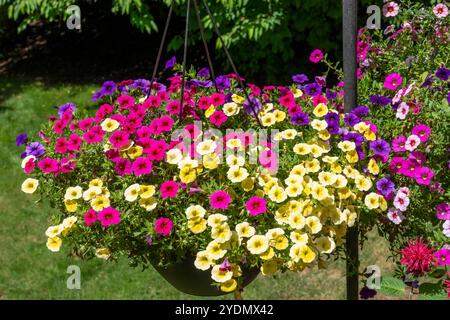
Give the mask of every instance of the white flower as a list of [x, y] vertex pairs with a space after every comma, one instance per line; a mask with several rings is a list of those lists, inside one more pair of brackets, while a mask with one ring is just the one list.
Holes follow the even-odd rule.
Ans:
[[412, 135], [410, 136], [409, 136], [405, 144], [405, 149], [409, 151], [413, 151], [419, 146], [420, 142], [421, 142], [419, 137], [416, 135]]
[[399, 119], [403, 120], [405, 119], [407, 114], [409, 113], [409, 109], [410, 109], [409, 105], [403, 102], [402, 102], [397, 109], [396, 117]]
[[408, 197], [399, 193], [398, 193], [394, 199], [394, 207], [403, 212], [407, 210], [407, 208], [409, 205], [410, 201]]
[[170, 164], [178, 164], [182, 159], [182, 152], [178, 149], [172, 149], [166, 152], [166, 161]]
[[383, 7], [383, 13], [385, 17], [394, 17], [398, 15], [399, 11], [399, 5], [396, 3], [392, 1], [388, 3], [386, 3]]
[[448, 8], [445, 4], [439, 3], [441, 4], [437, 4], [433, 9], [434, 14], [439, 18], [444, 18], [448, 16]]
[[126, 201], [132, 202], [137, 200], [138, 197], [140, 192], [140, 185], [138, 184], [132, 184], [126, 189], [124, 193]]
[[387, 214], [390, 221], [397, 225], [401, 223], [404, 219], [404, 217], [402, 213], [398, 210], [394, 209], [396, 208], [391, 208], [390, 210], [389, 208], [388, 214]]
[[197, 145], [196, 150], [200, 155], [205, 155], [213, 153], [217, 146], [216, 142], [215, 142], [211, 140], [206, 140], [201, 142]]
[[79, 186], [75, 186], [77, 187], [71, 187], [67, 188], [64, 198], [66, 200], [74, 200], [78, 199], [82, 197], [82, 188]]

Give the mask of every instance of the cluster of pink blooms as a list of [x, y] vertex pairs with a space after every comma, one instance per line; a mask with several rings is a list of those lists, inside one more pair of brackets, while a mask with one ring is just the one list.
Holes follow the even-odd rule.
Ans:
[[393, 200], [394, 208], [390, 208], [388, 212], [388, 216], [389, 220], [393, 222], [395, 224], [400, 224], [404, 219], [405, 218], [403, 214], [407, 209], [410, 203], [410, 192], [409, 188], [405, 187], [400, 187], [402, 188], [399, 188]]

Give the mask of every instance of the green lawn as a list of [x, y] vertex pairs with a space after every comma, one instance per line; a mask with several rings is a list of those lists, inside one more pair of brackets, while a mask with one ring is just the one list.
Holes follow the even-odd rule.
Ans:
[[[0, 264], [0, 299], [193, 299], [197, 298], [179, 292], [173, 288], [152, 269], [143, 272], [128, 266], [125, 259], [117, 263], [109, 263], [102, 260], [82, 261], [69, 257], [66, 249], [58, 253], [52, 253], [45, 247], [46, 237], [44, 233], [49, 224], [48, 220], [50, 209], [46, 203], [33, 203], [37, 198], [24, 195], [20, 190], [20, 185], [25, 176], [20, 168], [19, 151], [15, 145], [15, 135], [26, 130], [29, 135], [35, 133], [48, 114], [55, 114], [55, 107], [69, 101], [82, 108], [91, 104], [90, 99], [93, 90], [97, 89], [96, 84], [72, 85], [45, 85], [38, 81], [19, 78], [0, 78]], [[310, 270], [300, 274], [279, 274], [276, 279], [259, 276], [244, 292], [245, 299], [345, 299], [345, 282], [344, 263], [334, 263], [326, 270]], [[373, 235], [362, 253], [362, 268], [375, 263], [380, 266], [383, 274], [392, 273], [392, 265], [386, 261], [388, 255], [385, 242]], [[70, 290], [66, 288], [67, 268], [71, 265], [78, 265], [81, 270], [81, 290]]]

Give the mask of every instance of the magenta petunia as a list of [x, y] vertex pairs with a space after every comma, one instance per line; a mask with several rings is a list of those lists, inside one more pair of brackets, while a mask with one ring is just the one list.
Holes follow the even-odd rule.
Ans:
[[428, 139], [431, 133], [431, 130], [429, 126], [422, 124], [420, 124], [412, 128], [412, 134], [418, 136], [421, 142], [426, 142]]
[[91, 209], [87, 211], [84, 216], [84, 221], [86, 226], [90, 226], [91, 225], [97, 221], [97, 216], [96, 212], [92, 209]]
[[406, 151], [405, 146], [405, 145], [407, 138], [404, 136], [400, 136], [396, 138], [392, 141], [392, 148], [394, 152], [402, 152]]
[[265, 199], [261, 197], [254, 196], [248, 200], [245, 206], [251, 216], [254, 216], [265, 213], [267, 209], [266, 205], [267, 203]]
[[450, 220], [450, 204], [446, 203], [441, 203], [436, 206], [436, 215], [438, 219], [443, 220]]
[[215, 192], [210, 195], [210, 204], [213, 209], [227, 209], [231, 201], [231, 197], [230, 196], [226, 191], [220, 190]]
[[129, 135], [127, 132], [119, 130], [120, 131], [117, 131], [113, 132], [109, 138], [109, 142], [116, 148], [119, 149], [125, 146], [129, 143]]
[[69, 136], [68, 140], [68, 144], [67, 149], [70, 151], [78, 151], [80, 148], [82, 141], [80, 137], [76, 134], [73, 134]]
[[127, 95], [123, 95], [123, 96], [118, 97], [116, 101], [119, 105], [120, 109], [125, 109], [130, 108], [133, 104], [134, 106], [134, 98], [131, 96]]
[[59, 138], [58, 138], [55, 144], [55, 150], [57, 153], [64, 154], [68, 151], [68, 146], [69, 146], [68, 142], [65, 137], [61, 137]]
[[119, 224], [121, 220], [120, 216], [121, 214], [118, 210], [112, 207], [108, 207], [101, 210], [98, 214], [98, 219], [101, 223], [101, 225], [105, 227]]
[[173, 228], [173, 222], [168, 218], [162, 217], [155, 220], [155, 232], [159, 235], [164, 236], [169, 236]]
[[215, 93], [210, 96], [211, 103], [215, 106], [219, 106], [225, 103], [225, 96], [221, 93]]
[[324, 56], [321, 50], [317, 49], [315, 49], [310, 55], [309, 60], [314, 63], [319, 63], [324, 57]]
[[211, 123], [218, 127], [219, 127], [224, 123], [226, 122], [228, 118], [223, 111], [216, 111], [211, 115], [210, 119]]
[[434, 174], [432, 170], [430, 168], [426, 167], [421, 167], [417, 170], [416, 175], [416, 182], [421, 185], [429, 185], [431, 182], [432, 177], [433, 179]]
[[35, 159], [31, 158], [32, 159], [29, 159], [26, 163], [24, 168], [23, 169], [26, 174], [30, 174], [33, 170], [35, 168], [36, 162], [35, 164]]
[[388, 75], [385, 80], [384, 83], [384, 87], [389, 90], [395, 90], [401, 85], [403, 80], [399, 73], [393, 73], [389, 75]]
[[198, 105], [199, 108], [205, 110], [209, 108], [211, 106], [212, 102], [210, 98], [208, 97], [201, 97], [198, 101], [197, 105]]
[[130, 175], [132, 172], [133, 171], [132, 164], [128, 159], [122, 158], [119, 157], [115, 162], [115, 170], [116, 174], [123, 176], [124, 175]]
[[136, 177], [137, 176], [138, 176], [146, 174], [150, 174], [152, 171], [152, 162], [146, 157], [138, 157], [132, 164], [132, 170]]
[[38, 167], [45, 173], [55, 173], [58, 171], [59, 165], [58, 161], [54, 159], [48, 157], [43, 159], [38, 163]]
[[160, 189], [160, 193], [162, 198], [175, 198], [177, 195], [177, 193], [179, 186], [175, 181], [169, 180], [161, 184]]

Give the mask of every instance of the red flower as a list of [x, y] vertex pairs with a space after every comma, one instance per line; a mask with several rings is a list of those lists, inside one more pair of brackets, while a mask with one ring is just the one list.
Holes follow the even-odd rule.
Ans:
[[408, 242], [408, 245], [403, 248], [400, 252], [402, 254], [401, 263], [407, 267], [407, 271], [417, 276], [422, 275], [426, 272], [430, 271], [431, 266], [436, 264], [433, 249], [429, 247], [424, 243], [423, 239], [420, 238], [413, 241]]

